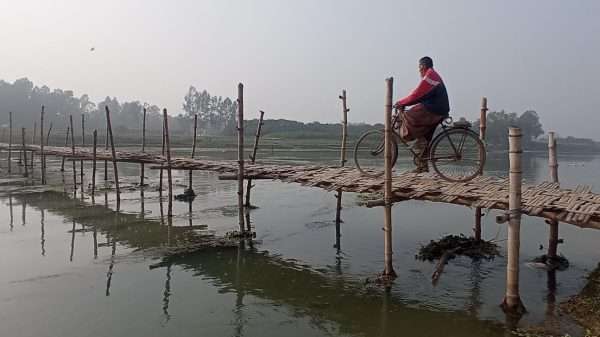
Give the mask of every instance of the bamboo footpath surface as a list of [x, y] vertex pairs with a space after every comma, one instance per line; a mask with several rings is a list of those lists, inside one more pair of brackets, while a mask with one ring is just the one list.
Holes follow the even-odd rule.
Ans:
[[[456, 183], [443, 180], [432, 173], [426, 174], [416, 174], [405, 172], [392, 177], [393, 202], [413, 199], [456, 204], [465, 206], [504, 210], [508, 209], [509, 186], [508, 179], [482, 176], [465, 183]], [[579, 186], [574, 189], [559, 188], [558, 183], [545, 182], [535, 185], [523, 185], [522, 204], [522, 214], [541, 217], [587, 228], [600, 229], [600, 194], [593, 193], [590, 186]], [[321, 188], [330, 191], [340, 190], [344, 192], [372, 193], [383, 197], [384, 182], [382, 178], [372, 178], [364, 176], [354, 167], [340, 167], [258, 164], [246, 163], [244, 170], [246, 179], [273, 179]], [[217, 161], [171, 157], [171, 168], [182, 170], [204, 170], [230, 174], [235, 174], [239, 170], [237, 161]], [[153, 169], [161, 168], [167, 161], [166, 157], [157, 154], [122, 151], [116, 151], [116, 161], [123, 162], [154, 164]], [[71, 148], [44, 146], [45, 155], [53, 155], [76, 159], [93, 160], [92, 149], [75, 148], [74, 153]], [[111, 151], [97, 150], [96, 160], [112, 160]], [[40, 147], [35, 145], [27, 145], [24, 150], [40, 152]], [[367, 202], [367, 206], [382, 206], [384, 201]], [[0, 149], [8, 150], [9, 144], [0, 143]], [[12, 151], [23, 151], [22, 147], [13, 146]]]

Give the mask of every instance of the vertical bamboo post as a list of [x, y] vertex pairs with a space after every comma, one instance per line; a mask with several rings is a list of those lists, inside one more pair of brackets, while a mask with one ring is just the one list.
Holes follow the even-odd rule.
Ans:
[[91, 190], [92, 198], [92, 202], [96, 201], [95, 200], [95, 191], [96, 171], [96, 167], [97, 147], [97, 130], [93, 130], [93, 151], [92, 172], [92, 192]]
[[[486, 132], [487, 126], [487, 98], [483, 97], [481, 102], [480, 117], [480, 126], [479, 124], [480, 132], [479, 136], [481, 140], [485, 141]], [[475, 213], [475, 226], [474, 231], [475, 239], [479, 242], [482, 238], [482, 228], [481, 221], [483, 216], [481, 207], [476, 207]]]
[[243, 103], [243, 84], [239, 82], [238, 87], [238, 100], [237, 98], [238, 106], [237, 126], [238, 136], [238, 193], [238, 213], [240, 232], [244, 232], [245, 228], [244, 223], [245, 223], [244, 214], [243, 196], [244, 190], [243, 191], [244, 173], [244, 158], [243, 151], [244, 133], [243, 126], [244, 120], [243, 114], [244, 110]]
[[384, 267], [383, 276], [392, 279], [396, 277], [396, 274], [393, 268], [392, 259], [392, 217], [391, 213], [392, 203], [392, 129], [391, 121], [392, 111], [393, 82], [393, 78], [389, 77], [386, 82], [385, 119], [385, 142], [384, 153], [385, 159], [384, 190], [384, 200], [385, 204], [384, 211]]
[[8, 160], [8, 171], [9, 175], [11, 173], [12, 149], [12, 129], [13, 131], [12, 124], [12, 112], [9, 112], [9, 141]]
[[[549, 132], [548, 139], [549, 163], [550, 178], [552, 182], [559, 183], [558, 174], [557, 149], [556, 145], [555, 132]], [[547, 256], [550, 258], [557, 258], [557, 249], [559, 238], [559, 225], [558, 221], [554, 220], [549, 221], [550, 228], [549, 243], [548, 247], [548, 252]]]
[[166, 148], [167, 166], [168, 188], [169, 193], [168, 210], [167, 212], [168, 218], [172, 217], [172, 203], [173, 199], [172, 186], [172, 177], [171, 162], [170, 147], [170, 143], [168, 125], [168, 120], [167, 109], [163, 109], [164, 125], [164, 135]]
[[[32, 137], [32, 145], [34, 145], [36, 144], [37, 126], [37, 122], [34, 121], [34, 125]], [[33, 170], [34, 164], [34, 151], [32, 151], [31, 162], [31, 173], [33, 177], [33, 173], [34, 169]]]
[[49, 127], [46, 138], [46, 146], [49, 146], [50, 141], [50, 137], [53, 126], [52, 121], [49, 126]]
[[[109, 142], [109, 136], [108, 123], [107, 123], [105, 139], [105, 152], [108, 152]], [[108, 161], [106, 160], [104, 160], [104, 177], [105, 185], [108, 179]]]
[[24, 162], [24, 177], [28, 177], [27, 157], [25, 146], [26, 146], [25, 141], [25, 128], [23, 127], [21, 131], [22, 137], [22, 154]]
[[[264, 111], [261, 110], [260, 113], [257, 129], [255, 136], [255, 140], [252, 154], [250, 157], [251, 164], [255, 163], [259, 142], [262, 127], [264, 123], [263, 121], [264, 117]], [[249, 178], [247, 181], [247, 186], [245, 198], [245, 206], [248, 210], [251, 206], [250, 199], [251, 190], [253, 186], [252, 183], [252, 179]], [[249, 226], [251, 225], [247, 224], [248, 230], [250, 230]]]
[[105, 106], [106, 115], [107, 123], [107, 128], [110, 141], [111, 149], [111, 157], [113, 165], [113, 172], [115, 184], [116, 191], [117, 207], [116, 205], [117, 211], [120, 209], [120, 192], [118, 172], [118, 168], [115, 149], [113, 136], [111, 123], [110, 118], [110, 112], [108, 106]]
[[[346, 90], [342, 90], [342, 95], [339, 96], [342, 102], [342, 134], [341, 147], [340, 166], [343, 167], [345, 166], [346, 158], [347, 129], [347, 114], [349, 110], [347, 107], [347, 101]], [[336, 229], [336, 248], [340, 249], [341, 227], [340, 229], [341, 223], [342, 195], [342, 190], [338, 188], [336, 197], [337, 201], [336, 208], [336, 215], [335, 219]]]
[[[194, 117], [193, 141], [192, 147], [191, 158], [193, 159], [195, 155], [197, 140], [197, 114], [195, 114]], [[188, 194], [193, 195], [195, 194], [192, 187], [193, 183], [193, 170], [189, 170], [188, 185], [188, 190], [185, 192]]]
[[75, 147], [73, 125], [73, 120], [72, 115], [69, 116], [70, 128], [70, 137], [72, 153], [72, 163], [73, 183], [74, 195], [76, 196], [77, 187], [76, 174], [75, 152]]
[[[145, 153], [146, 131], [146, 116], [147, 112], [146, 108], [143, 108], [142, 132], [142, 142], [141, 149], [142, 153]], [[140, 165], [140, 188], [144, 188], [144, 183], [145, 167], [143, 161]]]
[[[68, 126], [66, 132], [65, 142], [64, 147], [66, 147], [68, 146], [69, 138], [70, 126]], [[65, 156], [62, 156], [62, 160], [60, 172], [64, 172], [65, 162]]]
[[[163, 185], [163, 181], [164, 171], [163, 166], [164, 168], [164, 164], [162, 165], [161, 166], [159, 176], [159, 194], [162, 195]], [[164, 123], [164, 119], [163, 121], [162, 130], [162, 145], [161, 154], [164, 159], [165, 153], [165, 133], [164, 129], [165, 127]]]
[[[83, 112], [81, 115], [82, 139], [82, 143], [81, 144], [82, 148], [85, 148], [85, 118]], [[83, 176], [84, 178], [83, 165], [83, 159], [81, 159], [80, 162], [80, 174], [81, 188], [83, 193], [84, 184], [83, 181], [84, 181]]]
[[44, 116], [45, 108], [42, 104], [40, 119], [40, 144], [41, 172], [41, 182], [42, 184], [46, 184], [46, 173], [44, 147]]
[[524, 307], [521, 301], [519, 291], [519, 265], [520, 243], [521, 205], [522, 174], [521, 163], [522, 152], [521, 143], [521, 128], [510, 127], [509, 130], [509, 209], [508, 213], [509, 217], [507, 251], [507, 265], [506, 294], [503, 304], [503, 308], [507, 311], [515, 312], [519, 313], [524, 311]]

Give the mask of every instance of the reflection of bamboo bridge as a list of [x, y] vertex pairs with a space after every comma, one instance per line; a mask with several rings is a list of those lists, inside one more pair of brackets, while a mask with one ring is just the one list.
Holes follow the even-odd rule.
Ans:
[[[448, 182], [438, 178], [433, 174], [423, 174], [403, 173], [392, 177], [392, 186], [394, 201], [413, 199], [456, 204], [465, 206], [504, 210], [508, 209], [509, 186], [508, 179], [493, 177], [479, 177], [471, 181], [463, 183]], [[536, 185], [523, 185], [522, 210], [524, 214], [546, 218], [587, 228], [600, 229], [600, 194], [592, 193], [590, 187], [580, 186], [574, 189], [560, 189], [557, 183], [544, 182]], [[382, 179], [363, 176], [358, 170], [352, 167], [334, 167], [312, 166], [252, 164], [246, 164], [245, 171], [246, 178], [259, 179], [271, 179], [317, 187], [332, 191], [340, 189], [345, 192], [368, 193], [382, 195], [384, 186]], [[238, 171], [237, 161], [214, 161], [173, 157], [171, 161], [171, 168], [182, 170], [202, 170], [234, 174]], [[160, 155], [147, 153], [116, 151], [116, 160], [122, 162], [154, 164], [161, 168], [167, 159]], [[77, 147], [74, 156], [70, 148], [60, 147], [44, 147], [44, 155], [53, 155], [86, 160], [93, 160], [92, 150]], [[96, 160], [111, 160], [111, 152], [98, 150]], [[25, 147], [29, 151], [39, 152], [39, 146], [30, 145]], [[367, 206], [383, 205], [382, 201], [367, 202]], [[0, 149], [8, 149], [8, 144], [0, 144]]]

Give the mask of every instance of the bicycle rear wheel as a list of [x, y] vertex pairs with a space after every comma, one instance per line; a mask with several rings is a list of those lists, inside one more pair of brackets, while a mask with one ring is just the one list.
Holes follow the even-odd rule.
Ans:
[[471, 180], [482, 173], [486, 154], [484, 145], [477, 134], [468, 129], [454, 128], [440, 133], [432, 142], [430, 153], [430, 160], [435, 171], [440, 177], [446, 180], [456, 182], [463, 182]]
[[[355, 164], [359, 171], [365, 175], [371, 177], [376, 177], [381, 176], [384, 172], [385, 157], [384, 156], [384, 147], [385, 135], [382, 130], [371, 130], [363, 134], [356, 143], [354, 151], [354, 158]], [[397, 159], [398, 151], [398, 146], [395, 140], [392, 137], [392, 166], [394, 165]]]

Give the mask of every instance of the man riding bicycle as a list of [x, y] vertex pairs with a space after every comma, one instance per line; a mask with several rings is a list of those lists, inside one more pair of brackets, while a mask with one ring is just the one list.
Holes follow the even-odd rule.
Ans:
[[446, 88], [441, 77], [433, 68], [433, 62], [430, 57], [426, 56], [419, 60], [419, 72], [422, 79], [416, 88], [407, 96], [399, 100], [394, 106], [402, 111], [405, 106], [413, 106], [402, 114], [400, 129], [399, 133], [404, 141], [415, 141], [413, 148], [420, 156], [416, 159], [417, 167], [414, 172], [419, 173], [424, 172], [428, 172], [427, 153], [428, 145], [432, 138], [436, 129], [440, 122], [449, 116], [449, 102]]

